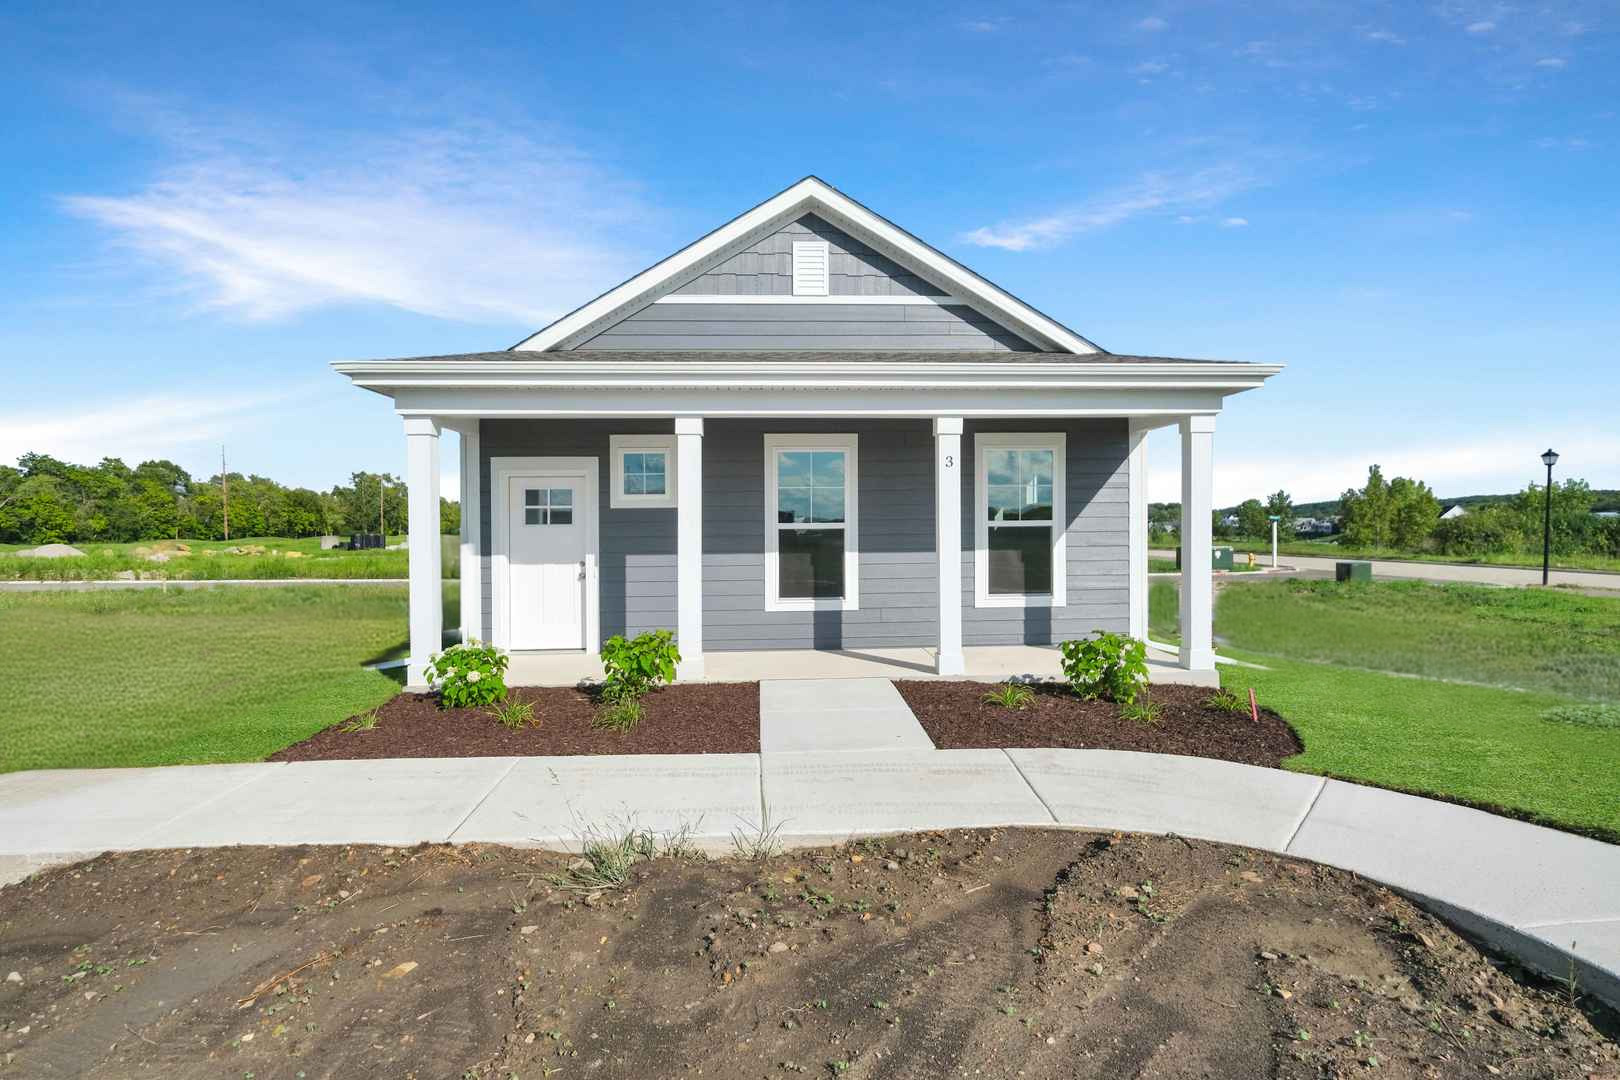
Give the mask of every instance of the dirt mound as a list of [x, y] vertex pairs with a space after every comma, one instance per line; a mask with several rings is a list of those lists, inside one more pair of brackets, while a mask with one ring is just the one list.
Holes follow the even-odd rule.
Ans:
[[492, 847], [233, 849], [110, 854], [0, 891], [0, 974], [0, 1045], [0, 1075], [617, 1077], [708, 1076], [1284, 1077], [1615, 1076], [1620, 1058], [1601, 1028], [1614, 1018], [1522, 980], [1401, 898], [1343, 873], [1221, 845], [1165, 839], [1014, 830], [915, 835], [787, 856], [760, 863], [663, 858], [636, 864], [623, 891], [560, 888], [566, 857]]
[[17, 551], [17, 555], [25, 557], [40, 558], [60, 558], [83, 557], [85, 552], [68, 544], [60, 543], [52, 543]]

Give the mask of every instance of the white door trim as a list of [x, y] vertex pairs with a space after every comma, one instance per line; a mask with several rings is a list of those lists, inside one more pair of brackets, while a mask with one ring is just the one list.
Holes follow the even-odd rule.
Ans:
[[490, 462], [490, 488], [492, 539], [492, 586], [493, 644], [510, 652], [510, 521], [507, 491], [511, 477], [526, 475], [570, 475], [583, 477], [581, 511], [588, 511], [586, 526], [585, 653], [592, 656], [600, 650], [600, 462], [595, 457], [491, 457]]

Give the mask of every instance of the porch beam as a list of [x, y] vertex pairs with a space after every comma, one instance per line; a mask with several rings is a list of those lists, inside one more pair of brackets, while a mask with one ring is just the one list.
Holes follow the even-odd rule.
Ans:
[[963, 417], [941, 417], [934, 420], [935, 448], [935, 503], [939, 638], [936, 656], [936, 673], [940, 675], [962, 675], [965, 669], [962, 641], [962, 592], [963, 570], [961, 546], [962, 437], [964, 425]]
[[703, 444], [704, 422], [701, 417], [677, 417], [674, 421], [676, 438], [677, 500], [677, 644], [682, 657], [677, 674], [681, 679], [702, 679], [705, 668], [703, 645]]
[[1191, 670], [1214, 670], [1213, 633], [1212, 507], [1214, 415], [1210, 414], [1193, 414], [1180, 419], [1181, 453], [1181, 534], [1182, 574], [1180, 600], [1180, 667]]
[[407, 451], [408, 518], [407, 531], [409, 578], [409, 659], [407, 669], [407, 688], [421, 690], [429, 687], [425, 669], [430, 657], [442, 647], [442, 598], [439, 501], [440, 485], [440, 425], [434, 417], [411, 415], [404, 417]]

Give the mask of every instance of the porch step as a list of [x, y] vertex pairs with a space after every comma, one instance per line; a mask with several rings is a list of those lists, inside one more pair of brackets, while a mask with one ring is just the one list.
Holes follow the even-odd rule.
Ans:
[[764, 680], [760, 684], [761, 752], [837, 751], [934, 749], [934, 745], [890, 680], [881, 678]]

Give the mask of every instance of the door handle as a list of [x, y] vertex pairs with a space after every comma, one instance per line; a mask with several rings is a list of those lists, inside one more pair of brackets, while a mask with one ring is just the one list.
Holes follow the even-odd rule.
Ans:
[[586, 580], [586, 564], [585, 560], [581, 560], [578, 565], [579, 573], [578, 580], [582, 581]]

